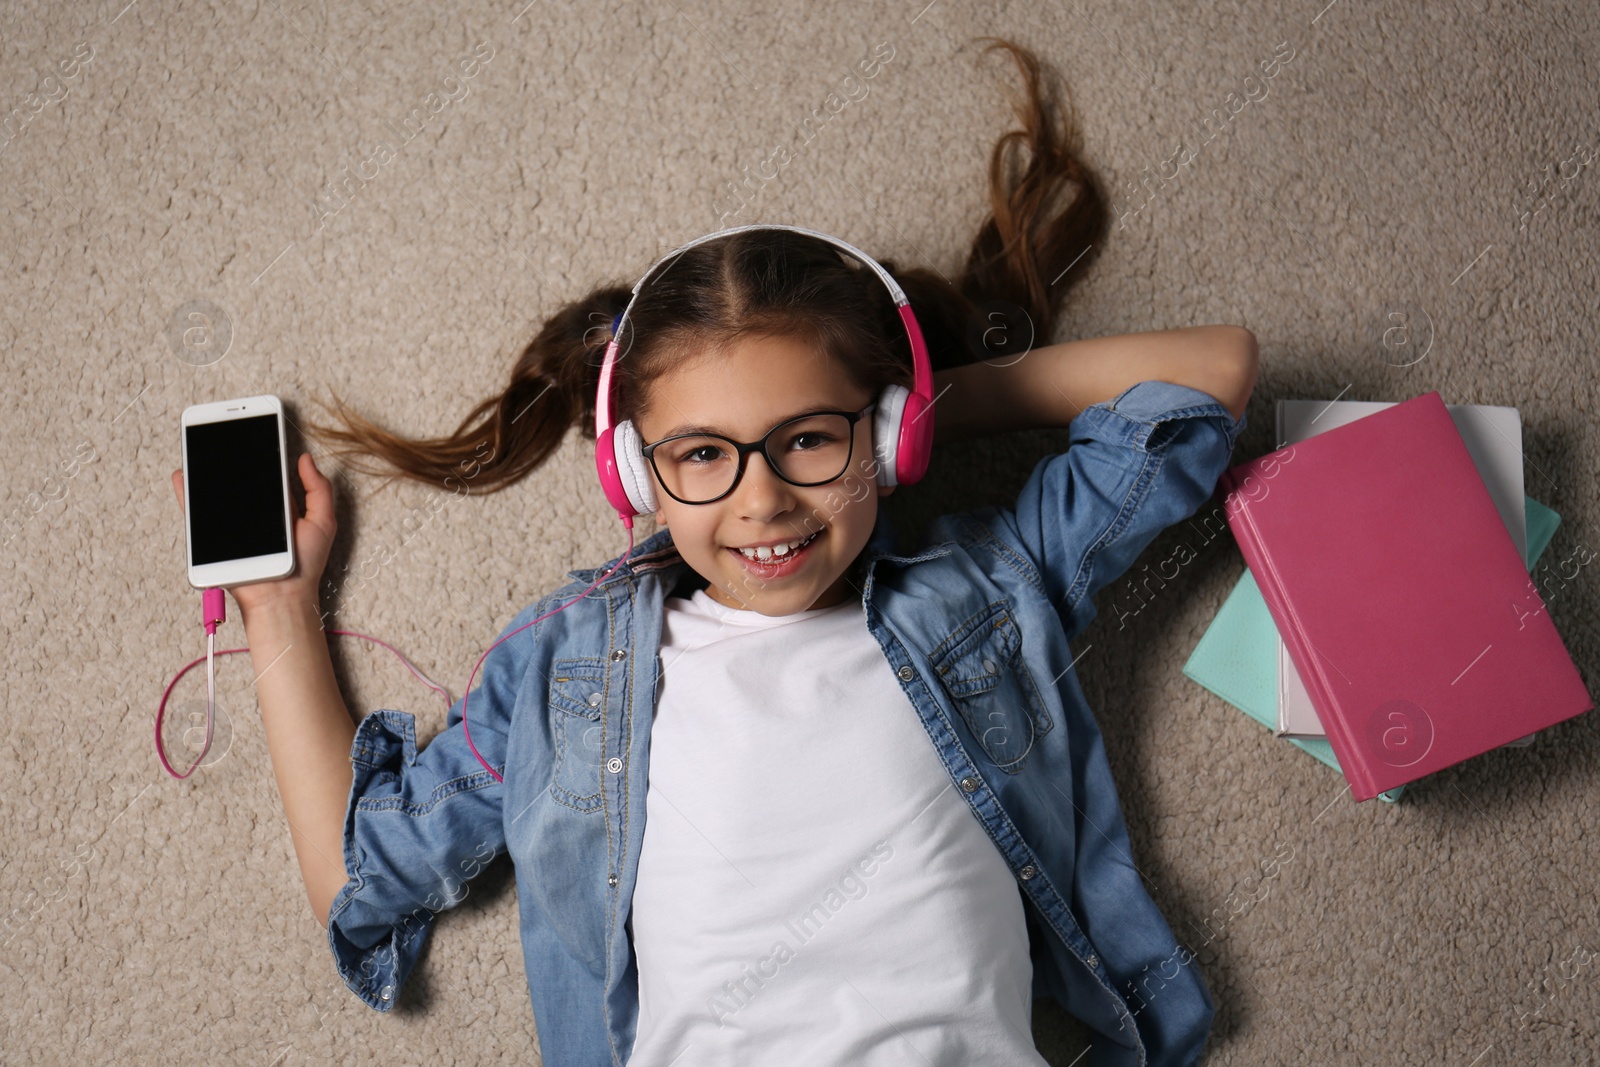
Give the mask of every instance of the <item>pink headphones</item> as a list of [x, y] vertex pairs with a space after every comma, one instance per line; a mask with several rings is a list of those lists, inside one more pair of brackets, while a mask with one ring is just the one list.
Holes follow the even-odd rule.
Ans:
[[914, 386], [912, 390], [896, 384], [887, 385], [878, 399], [873, 418], [874, 451], [878, 462], [878, 485], [913, 484], [923, 477], [929, 464], [933, 442], [933, 403], [931, 366], [919, 324], [900, 285], [876, 260], [844, 241], [810, 229], [779, 224], [754, 224], [711, 232], [678, 248], [654, 264], [633, 288], [629, 303], [613, 324], [600, 377], [596, 406], [596, 466], [605, 495], [627, 528], [631, 530], [633, 516], [657, 511], [648, 465], [641, 452], [642, 439], [630, 420], [611, 426], [611, 375], [616, 361], [621, 330], [642, 288], [662, 264], [707, 241], [750, 230], [782, 230], [806, 234], [831, 244], [874, 271], [890, 291], [910, 342], [914, 366]]

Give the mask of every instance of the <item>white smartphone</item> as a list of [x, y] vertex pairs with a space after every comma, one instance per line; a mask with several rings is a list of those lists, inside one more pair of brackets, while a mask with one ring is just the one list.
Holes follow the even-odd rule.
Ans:
[[182, 414], [182, 459], [188, 578], [194, 588], [226, 587], [287, 576], [294, 570], [293, 522], [282, 404], [277, 396], [265, 395], [189, 406]]

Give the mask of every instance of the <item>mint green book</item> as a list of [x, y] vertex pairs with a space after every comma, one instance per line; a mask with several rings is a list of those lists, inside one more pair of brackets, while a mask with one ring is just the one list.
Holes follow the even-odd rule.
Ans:
[[[1242, 711], [1272, 733], [1278, 721], [1277, 669], [1278, 653], [1276, 625], [1249, 569], [1245, 569], [1182, 669], [1185, 675]], [[1525, 495], [1529, 573], [1550, 542], [1562, 518], [1555, 511]], [[1340, 767], [1330, 744], [1322, 739], [1282, 738], [1337, 771]], [[1379, 794], [1382, 800], [1395, 803], [1403, 793], [1405, 785]]]

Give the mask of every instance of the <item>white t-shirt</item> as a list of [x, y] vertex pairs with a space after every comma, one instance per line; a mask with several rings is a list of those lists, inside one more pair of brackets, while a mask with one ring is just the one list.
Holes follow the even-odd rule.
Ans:
[[651, 739], [646, 823], [630, 920], [639, 970], [640, 1016], [629, 1067], [701, 1067], [707, 1065], [838, 1067], [1044, 1065], [1031, 1034], [1032, 968], [1020, 889], [995, 846], [938, 759], [912, 705], [866, 625], [860, 600], [776, 618], [720, 605], [703, 591], [665, 600], [661, 677]]

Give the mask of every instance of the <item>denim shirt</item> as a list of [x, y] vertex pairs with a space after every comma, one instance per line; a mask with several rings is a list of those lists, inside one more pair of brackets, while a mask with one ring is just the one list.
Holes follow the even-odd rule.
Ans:
[[[1215, 1007], [1190, 951], [1179, 945], [1137, 872], [1101, 734], [1080, 687], [1069, 645], [1096, 616], [1092, 595], [1124, 573], [1161, 530], [1192, 515], [1210, 498], [1244, 424], [1209, 395], [1186, 386], [1148, 380], [1080, 413], [1069, 426], [1069, 448], [1038, 462], [1011, 509], [989, 507], [936, 519], [915, 554], [899, 556], [884, 510], [861, 559], [863, 616], [948, 773], [1012, 871], [1024, 902], [1036, 996], [1051, 996], [1092, 1030], [1086, 1065], [1191, 1065], [1202, 1057]], [[391, 1011], [441, 911], [461, 903], [471, 878], [502, 851], [513, 859], [525, 966], [543, 1061], [555, 1067], [622, 1067], [632, 1051], [640, 1003], [629, 914], [642, 840], [664, 600], [707, 584], [684, 563], [665, 528], [639, 544], [627, 563], [575, 604], [510, 638], [485, 659], [469, 705], [471, 742], [505, 780], [497, 783], [469, 749], [456, 700], [443, 731], [418, 751], [413, 715], [385, 708], [361, 720], [352, 747], [353, 779], [342, 846], [349, 879], [331, 903], [327, 934], [339, 975], [366, 1004]], [[502, 635], [572, 598], [617, 563], [568, 573], [574, 581], [518, 614]]]

